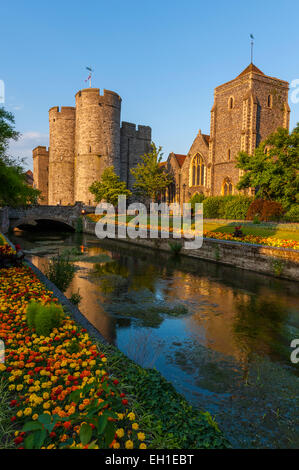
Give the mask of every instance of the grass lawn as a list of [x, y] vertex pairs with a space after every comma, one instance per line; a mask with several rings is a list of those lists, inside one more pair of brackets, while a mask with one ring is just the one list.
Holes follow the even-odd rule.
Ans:
[[220, 223], [214, 222], [204, 221], [204, 231], [208, 231], [226, 233], [233, 233], [235, 225], [242, 225], [242, 230], [245, 235], [250, 235], [280, 239], [292, 240], [299, 241], [299, 226], [297, 230], [291, 230], [285, 229], [280, 226], [276, 227], [272, 225], [272, 226], [244, 224], [240, 223], [236, 223], [233, 225], [229, 223], [221, 222]]

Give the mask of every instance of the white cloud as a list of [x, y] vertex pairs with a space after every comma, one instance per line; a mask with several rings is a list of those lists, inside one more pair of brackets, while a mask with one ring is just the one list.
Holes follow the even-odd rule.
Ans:
[[36, 131], [27, 131], [29, 132], [24, 132], [18, 140], [19, 141], [11, 141], [9, 148], [9, 154], [16, 158], [20, 157], [25, 159], [25, 164], [28, 169], [33, 169], [32, 151], [36, 146], [42, 145], [40, 146], [48, 146], [49, 137], [48, 134], [44, 134]]

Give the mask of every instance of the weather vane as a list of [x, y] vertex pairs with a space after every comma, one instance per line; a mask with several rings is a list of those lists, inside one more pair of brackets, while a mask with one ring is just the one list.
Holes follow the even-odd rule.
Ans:
[[251, 33], [250, 35], [251, 41], [251, 63], [253, 63], [253, 51], [254, 41], [254, 37]]
[[86, 82], [90, 81], [89, 82], [90, 89], [91, 87], [92, 72], [93, 74], [94, 70], [90, 67], [86, 67], [87, 71], [88, 69], [89, 75], [85, 81]]

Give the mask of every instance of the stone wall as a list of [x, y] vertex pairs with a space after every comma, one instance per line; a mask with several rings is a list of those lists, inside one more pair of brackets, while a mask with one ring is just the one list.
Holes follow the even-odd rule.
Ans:
[[140, 162], [140, 156], [141, 156], [150, 151], [151, 137], [151, 128], [148, 126], [143, 126], [139, 125], [137, 129], [135, 124], [126, 122], [122, 122], [122, 126], [120, 132], [120, 178], [127, 183], [129, 189], [132, 189], [134, 183], [134, 179], [130, 171], [133, 168]]
[[[299, 251], [285, 248], [280, 248], [229, 241], [204, 238], [201, 249], [189, 250], [182, 248], [181, 253], [182, 255], [194, 258], [202, 259], [235, 267], [281, 278], [297, 281], [299, 281]], [[168, 242], [174, 240], [142, 238], [136, 239], [127, 238], [125, 239], [117, 238], [117, 241], [164, 251], [172, 252]], [[95, 223], [84, 217], [83, 232], [95, 235]], [[179, 243], [185, 241], [176, 239], [175, 242]]]

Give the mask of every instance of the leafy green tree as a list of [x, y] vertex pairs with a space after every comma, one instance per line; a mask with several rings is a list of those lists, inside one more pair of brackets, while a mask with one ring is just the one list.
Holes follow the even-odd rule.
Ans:
[[172, 181], [172, 177], [162, 169], [159, 164], [162, 158], [161, 147], [157, 148], [153, 142], [151, 145], [151, 152], [144, 154], [141, 158], [142, 162], [137, 165], [136, 168], [131, 169], [131, 174], [135, 177], [135, 182], [133, 186], [137, 195], [151, 200], [155, 200], [160, 192], [168, 187], [168, 186]]
[[25, 205], [29, 203], [35, 203], [40, 193], [41, 192], [29, 186], [26, 181], [24, 173], [24, 169], [21, 161], [14, 159], [8, 155], [8, 148], [10, 139], [17, 140], [20, 135], [14, 128], [14, 118], [13, 114], [0, 107], [0, 206], [9, 205], [14, 206], [21, 205]]
[[299, 187], [299, 123], [290, 134], [287, 129], [281, 128], [271, 135], [255, 149], [254, 155], [249, 155], [243, 152], [239, 152], [237, 167], [245, 171], [237, 186], [239, 190], [252, 187], [257, 188], [257, 192], [256, 197], [264, 199], [279, 201], [286, 209], [298, 201]]
[[89, 188], [89, 190], [95, 197], [96, 202], [104, 201], [113, 205], [116, 206], [118, 202], [118, 195], [124, 195], [130, 197], [132, 193], [127, 188], [126, 183], [121, 181], [119, 177], [116, 174], [113, 166], [108, 167], [104, 170], [100, 180], [93, 183]]

